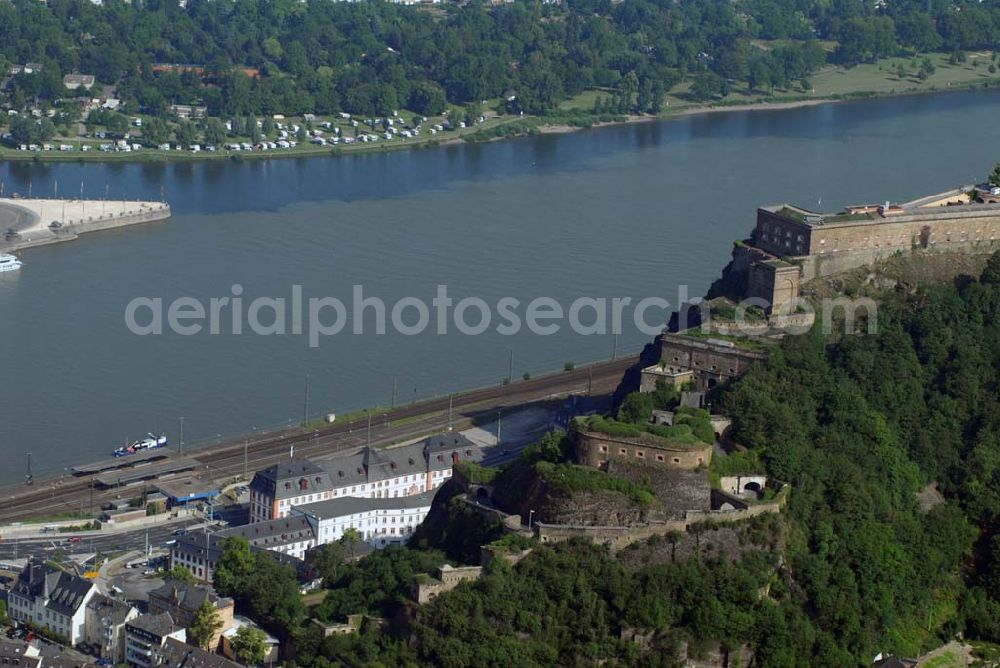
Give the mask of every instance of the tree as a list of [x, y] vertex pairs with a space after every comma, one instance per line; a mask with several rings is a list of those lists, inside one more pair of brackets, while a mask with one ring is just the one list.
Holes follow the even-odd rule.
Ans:
[[246, 133], [249, 137], [252, 143], [256, 144], [261, 138], [261, 129], [255, 116], [251, 115], [246, 122]]
[[707, 71], [700, 74], [695, 78], [690, 90], [692, 96], [697, 100], [707, 100], [721, 96], [723, 93], [724, 82], [720, 76], [711, 71]]
[[920, 78], [925, 79], [934, 74], [936, 70], [936, 67], [929, 57], [924, 57], [921, 63], [920, 68], [920, 72], [923, 76]]
[[419, 82], [414, 86], [409, 99], [409, 108], [416, 112], [426, 116], [440, 115], [446, 107], [447, 101], [444, 91], [438, 84], [428, 81]]
[[155, 117], [151, 117], [144, 120], [142, 128], [142, 135], [144, 140], [147, 145], [154, 146], [165, 143], [170, 139], [170, 128], [164, 120]]
[[254, 575], [256, 563], [248, 541], [244, 538], [237, 536], [231, 536], [222, 543], [223, 553], [214, 572], [213, 581], [215, 588], [224, 595], [236, 597], [245, 596]]
[[266, 641], [266, 635], [258, 628], [250, 626], [242, 626], [237, 631], [232, 641], [233, 650], [240, 661], [253, 667], [263, 662], [267, 656], [268, 648]]
[[0, 625], [5, 625], [8, 621], [8, 617], [7, 606], [6, 601], [0, 599]]
[[991, 185], [1000, 187], [1000, 163], [996, 163], [988, 179], [988, 180]]
[[121, 135], [127, 132], [129, 126], [128, 119], [123, 114], [112, 112], [106, 116], [105, 123], [106, 129], [114, 134]]
[[49, 118], [36, 119], [29, 116], [17, 116], [12, 120], [10, 128], [12, 139], [15, 143], [36, 143], [44, 141], [50, 138], [54, 133], [54, 125]]
[[175, 129], [175, 137], [178, 144], [185, 148], [196, 142], [198, 134], [196, 126], [190, 120], [182, 120]]
[[350, 552], [352, 560], [355, 555], [355, 548], [362, 540], [362, 536], [360, 531], [354, 527], [350, 527], [344, 531], [340, 541]]
[[206, 649], [211, 649], [209, 645], [218, 630], [222, 628], [223, 623], [214, 605], [206, 598], [195, 612], [192, 622], [187, 631], [189, 639], [193, 641], [197, 646]]
[[186, 584], [192, 584], [196, 582], [194, 575], [185, 567], [181, 565], [174, 565], [165, 575], [165, 579], [173, 579]]
[[210, 118], [205, 123], [203, 132], [206, 144], [220, 146], [225, 140], [225, 128], [219, 120], [215, 118]]
[[319, 547], [313, 554], [311, 558], [311, 564], [327, 584], [336, 581], [345, 561], [345, 546], [343, 542], [333, 542]]
[[[1000, 251], [993, 253], [989, 259], [980, 277], [980, 282], [991, 285], [1000, 285]], [[1000, 169], [1000, 164], [997, 168]]]

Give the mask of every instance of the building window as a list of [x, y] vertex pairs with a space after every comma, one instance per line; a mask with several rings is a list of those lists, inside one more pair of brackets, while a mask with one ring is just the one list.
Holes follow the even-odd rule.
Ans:
[[673, 460], [672, 460], [674, 464], [679, 464], [680, 462], [679, 458], [673, 458]]
[[639, 458], [644, 458], [644, 451], [636, 451], [636, 457]]

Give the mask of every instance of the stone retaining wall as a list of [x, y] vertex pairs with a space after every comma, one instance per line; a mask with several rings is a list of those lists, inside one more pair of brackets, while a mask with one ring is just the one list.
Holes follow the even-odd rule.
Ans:
[[647, 540], [654, 536], [663, 536], [673, 531], [687, 531], [691, 526], [706, 522], [723, 523], [744, 521], [763, 514], [780, 513], [787, 502], [790, 488], [785, 484], [774, 500], [767, 502], [751, 504], [746, 509], [724, 510], [691, 510], [686, 512], [684, 519], [654, 523], [633, 527], [556, 525], [537, 523], [533, 527], [535, 535], [541, 543], [554, 543], [577, 538], [582, 538], [598, 544], [604, 544], [614, 551], [622, 549], [633, 543]]

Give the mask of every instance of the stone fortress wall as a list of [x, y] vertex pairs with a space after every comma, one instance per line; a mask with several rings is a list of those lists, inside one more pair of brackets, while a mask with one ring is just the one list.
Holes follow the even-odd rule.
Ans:
[[618, 460], [636, 461], [654, 464], [664, 468], [690, 470], [706, 466], [710, 463], [713, 449], [712, 444], [706, 444], [694, 446], [672, 445], [665, 439], [651, 435], [646, 439], [616, 436], [590, 431], [576, 431], [576, 463], [605, 471], [609, 461]]
[[[756, 224], [750, 238], [736, 245], [728, 270], [743, 287], [740, 298], [755, 298], [768, 305], [765, 309], [771, 317], [791, 315], [803, 283], [869, 265], [899, 253], [963, 252], [973, 254], [990, 253], [1000, 248], [1000, 196], [995, 194], [996, 188], [985, 185], [968, 186], [896, 205], [888, 203], [852, 206], [835, 213], [819, 213], [789, 204], [759, 207]], [[796, 323], [770, 322], [773, 329]]]

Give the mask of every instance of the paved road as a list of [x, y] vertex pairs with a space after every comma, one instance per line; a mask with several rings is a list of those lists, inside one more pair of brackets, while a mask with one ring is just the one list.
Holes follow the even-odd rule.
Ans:
[[[0, 558], [23, 558], [30, 554], [51, 556], [58, 548], [67, 554], [100, 552], [106, 554], [125, 551], [143, 551], [146, 544], [146, 529], [141, 529], [129, 532], [106, 535], [85, 536], [77, 543], [70, 542], [73, 533], [55, 534], [46, 538], [16, 539], [0, 539]], [[190, 520], [171, 524], [157, 525], [148, 529], [148, 543], [154, 547], [163, 547], [170, 540], [174, 539], [173, 532], [195, 523], [201, 524], [201, 520]]]
[[20, 231], [34, 224], [37, 219], [36, 215], [28, 209], [17, 205], [6, 203], [0, 203], [0, 235], [4, 234], [10, 229]]
[[[449, 397], [442, 397], [401, 407], [373, 416], [370, 433], [367, 418], [358, 418], [345, 423], [339, 422], [308, 432], [295, 428], [246, 439], [239, 439], [207, 445], [197, 450], [185, 450], [184, 456], [196, 459], [201, 465], [196, 472], [174, 479], [225, 480], [264, 468], [287, 456], [293, 445], [296, 456], [326, 457], [353, 451], [369, 443], [374, 446], [384, 446], [422, 437], [446, 429], [449, 423]], [[604, 396], [614, 391], [626, 370], [638, 359], [631, 356], [614, 361], [600, 363], [498, 387], [485, 388], [454, 395], [451, 404], [452, 414], [451, 425], [456, 429], [463, 429], [478, 421], [493, 419], [498, 411], [509, 412], [516, 408], [535, 405], [549, 407], [555, 398], [571, 394]], [[31, 487], [9, 487], [0, 491], [0, 522], [18, 521], [36, 517], [53, 516], [98, 508], [106, 501], [140, 495], [142, 483], [125, 489], [90, 490], [94, 476], [65, 477], [37, 482]]]

